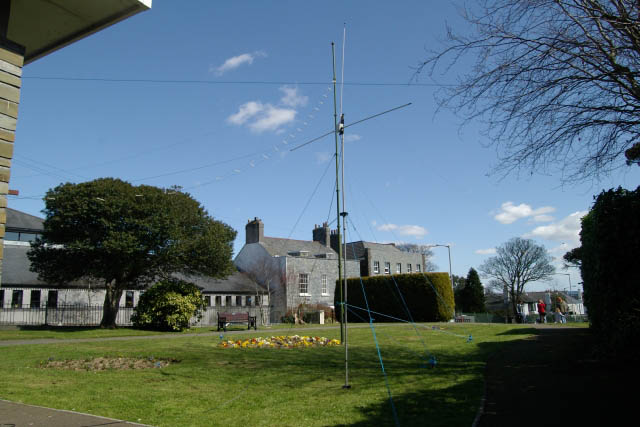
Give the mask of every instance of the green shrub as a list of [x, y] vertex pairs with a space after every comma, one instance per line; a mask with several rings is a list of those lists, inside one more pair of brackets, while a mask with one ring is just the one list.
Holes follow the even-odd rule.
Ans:
[[156, 283], [140, 296], [139, 302], [132, 316], [132, 321], [135, 327], [148, 329], [172, 331], [181, 331], [189, 328], [190, 319], [195, 316], [199, 318], [204, 307], [201, 293], [198, 287], [190, 283], [179, 280], [169, 280]]
[[[376, 276], [347, 279], [347, 303], [351, 306], [366, 308], [365, 300], [362, 288], [364, 288], [370, 310], [386, 315], [372, 314], [374, 320], [378, 322], [390, 322], [399, 321], [385, 316], [391, 316], [405, 321], [410, 319], [405, 309], [404, 300], [414, 321], [421, 322], [447, 321], [453, 317], [454, 300], [448, 273], [424, 273]], [[349, 322], [357, 322], [368, 321], [368, 312], [352, 307], [349, 313]], [[341, 319], [340, 289], [336, 282], [335, 302], [337, 320]]]
[[640, 249], [640, 186], [634, 192], [620, 188], [603, 192], [598, 195], [592, 209], [582, 220], [580, 261], [584, 290], [584, 298], [592, 328], [599, 340], [598, 349], [608, 357], [617, 356], [639, 358], [635, 346], [640, 338], [640, 288], [637, 284], [636, 268]]

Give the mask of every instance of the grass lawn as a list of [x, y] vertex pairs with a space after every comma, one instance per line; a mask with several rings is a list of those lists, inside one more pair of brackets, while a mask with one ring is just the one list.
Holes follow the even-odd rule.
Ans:
[[[0, 328], [0, 341], [13, 340], [46, 339], [64, 339], [97, 338], [135, 336], [158, 335], [164, 333], [154, 331], [142, 330], [126, 327], [122, 327], [115, 329], [104, 329], [97, 327], [59, 327], [37, 326], [14, 326]], [[215, 327], [193, 328], [184, 332], [186, 334], [203, 333], [215, 331]]]
[[[0, 397], [8, 400], [83, 412], [161, 426], [209, 426], [213, 425], [250, 426], [393, 425], [394, 420], [389, 397], [370, 328], [360, 325], [349, 330], [350, 390], [344, 390], [344, 347], [280, 349], [235, 349], [219, 347], [220, 338], [216, 336], [185, 335], [179, 339], [164, 339], [51, 344], [2, 347], [0, 375], [3, 379]], [[417, 336], [411, 325], [377, 324], [376, 330], [389, 386], [400, 425], [469, 426], [473, 420], [482, 396], [484, 366], [489, 355], [497, 351], [505, 341], [524, 338], [536, 333], [535, 329], [519, 325], [441, 324], [438, 331], [427, 325], [419, 325]], [[50, 360], [87, 360], [100, 357], [161, 358], [180, 360], [164, 368], [132, 370], [66, 370], [41, 367]], [[289, 333], [339, 338], [339, 329], [332, 327], [322, 330], [292, 329]], [[270, 331], [259, 330], [255, 332], [228, 335], [225, 339], [240, 339], [244, 337], [271, 336]], [[425, 361], [434, 354], [438, 364], [430, 369]]]

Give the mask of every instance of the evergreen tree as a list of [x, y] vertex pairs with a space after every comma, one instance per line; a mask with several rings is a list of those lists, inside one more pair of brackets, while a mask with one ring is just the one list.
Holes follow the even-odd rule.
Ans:
[[477, 272], [474, 268], [470, 268], [466, 279], [464, 288], [460, 292], [460, 300], [461, 308], [463, 312], [485, 312], [485, 301], [484, 290]]

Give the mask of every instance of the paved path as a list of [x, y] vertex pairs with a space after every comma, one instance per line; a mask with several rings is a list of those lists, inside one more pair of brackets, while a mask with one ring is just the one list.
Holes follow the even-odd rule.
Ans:
[[0, 427], [93, 427], [102, 426], [117, 427], [130, 426], [146, 426], [146, 425], [109, 418], [80, 413], [71, 411], [51, 409], [37, 406], [29, 405], [0, 400]]

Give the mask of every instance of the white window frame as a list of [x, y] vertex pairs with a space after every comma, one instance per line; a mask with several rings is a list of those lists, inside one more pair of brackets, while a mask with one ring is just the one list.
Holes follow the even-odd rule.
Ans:
[[390, 274], [390, 262], [385, 262], [384, 265], [384, 274]]
[[401, 274], [402, 272], [402, 263], [396, 263], [396, 272], [397, 274]]
[[412, 273], [412, 265], [411, 263], [407, 263], [407, 273]]
[[300, 296], [310, 296], [309, 289], [309, 273], [299, 273], [298, 279], [299, 293]]
[[420, 273], [421, 271], [421, 264], [416, 264], [416, 272]]
[[374, 261], [373, 266], [373, 273], [376, 274], [380, 274], [380, 262], [378, 261]]
[[327, 275], [325, 274], [324, 273], [321, 277], [322, 291], [322, 295], [328, 295], [327, 282]]

